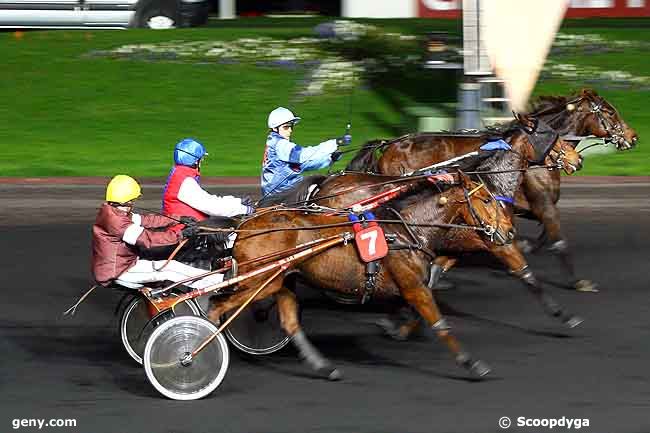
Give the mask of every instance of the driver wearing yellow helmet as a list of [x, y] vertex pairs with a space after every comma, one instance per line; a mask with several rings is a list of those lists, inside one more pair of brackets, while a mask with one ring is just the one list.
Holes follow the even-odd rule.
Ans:
[[[138, 257], [137, 248], [147, 249], [177, 244], [181, 239], [195, 235], [198, 230], [195, 225], [188, 225], [179, 232], [166, 229], [178, 222], [164, 216], [153, 214], [139, 214], [133, 212], [133, 203], [141, 194], [141, 186], [132, 178], [125, 175], [117, 175], [109, 183], [106, 190], [106, 200], [99, 209], [92, 230], [92, 271], [97, 282], [105, 286], [115, 282], [125, 287], [138, 288], [147, 283], [159, 281], [171, 281], [175, 282], [202, 274], [207, 271], [172, 260], [165, 265], [165, 260], [157, 261], [145, 260]], [[196, 288], [201, 288], [221, 282], [224, 276], [216, 273], [187, 285]], [[189, 222], [182, 218], [181, 222]]]

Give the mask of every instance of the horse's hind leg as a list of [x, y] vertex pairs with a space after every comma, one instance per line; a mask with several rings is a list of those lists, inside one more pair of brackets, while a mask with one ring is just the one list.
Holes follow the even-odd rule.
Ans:
[[568, 328], [573, 328], [582, 323], [582, 319], [565, 311], [555, 299], [545, 291], [528, 267], [528, 265], [520, 251], [512, 244], [504, 246], [498, 246], [490, 244], [491, 252], [507, 266], [512, 274], [520, 279], [542, 304], [547, 314], [560, 319]]
[[292, 337], [292, 341], [299, 352], [301, 358], [317, 373], [321, 376], [333, 380], [337, 380], [341, 379], [342, 375], [340, 371], [332, 365], [309, 340], [303, 331], [300, 325], [298, 315], [298, 305], [294, 293], [284, 287], [275, 295], [278, 306], [280, 318], [283, 329]]

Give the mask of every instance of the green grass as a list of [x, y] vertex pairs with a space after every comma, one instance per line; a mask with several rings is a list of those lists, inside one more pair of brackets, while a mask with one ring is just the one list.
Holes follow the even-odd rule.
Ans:
[[[248, 19], [212, 22], [208, 28], [167, 31], [37, 31], [24, 33], [22, 38], [16, 38], [13, 33], [0, 33], [0, 50], [3, 54], [3, 65], [0, 69], [0, 90], [5, 102], [0, 106], [0, 141], [3, 157], [0, 161], [0, 176], [80, 176], [128, 173], [137, 176], [165, 176], [170, 167], [173, 144], [188, 135], [206, 143], [210, 156], [203, 170], [205, 175], [258, 175], [266, 133], [266, 115], [277, 105], [289, 106], [304, 118], [295, 133], [295, 142], [308, 145], [342, 134], [351, 101], [354, 144], [378, 137], [392, 137], [405, 127], [400, 107], [380, 89], [332, 93], [300, 100], [295, 99], [304, 71], [258, 67], [252, 65], [199, 64], [121, 60], [87, 56], [92, 51], [114, 48], [125, 44], [185, 40], [235, 39], [241, 37], [269, 36], [283, 38], [312, 35], [312, 28], [324, 18], [305, 19]], [[638, 149], [620, 154], [589, 158], [584, 174], [649, 174], [648, 149], [642, 143]], [[642, 138], [650, 135], [647, 110], [648, 92], [595, 89], [615, 104]], [[557, 60], [627, 70], [638, 75], [648, 75], [638, 53], [610, 53], [600, 56]], [[431, 30], [446, 30], [458, 33], [458, 22], [442, 20], [371, 20], [387, 30], [418, 34]], [[581, 21], [562, 30], [571, 33], [599, 33], [622, 39], [650, 40], [640, 29], [620, 27], [606, 28], [597, 20], [593, 29]], [[547, 81], [538, 85], [535, 94], [565, 94], [574, 88], [560, 82]]]

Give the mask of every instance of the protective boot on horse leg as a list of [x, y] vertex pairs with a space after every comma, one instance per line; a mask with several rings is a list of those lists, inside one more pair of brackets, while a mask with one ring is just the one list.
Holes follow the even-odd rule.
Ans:
[[503, 262], [508, 268], [511, 274], [517, 277], [525, 284], [528, 289], [541, 303], [546, 313], [553, 317], [559, 318], [566, 327], [573, 328], [583, 322], [583, 319], [566, 312], [555, 299], [544, 290], [530, 269], [522, 254], [513, 244], [501, 246], [493, 246], [492, 250], [493, 254]]
[[[378, 320], [376, 323], [384, 332], [388, 336], [398, 341], [406, 341], [421, 327], [421, 317], [411, 306], [405, 306], [400, 308], [395, 312], [384, 318]], [[426, 286], [433, 291], [449, 290], [455, 287], [452, 283], [439, 280], [457, 262], [457, 258], [450, 258], [446, 256], [438, 256], [431, 262], [429, 270], [429, 275], [426, 282]]]
[[579, 280], [576, 275], [572, 257], [569, 248], [568, 242], [562, 233], [560, 227], [560, 218], [559, 211], [556, 205], [543, 197], [538, 197], [530, 203], [531, 211], [543, 225], [543, 233], [544, 237], [547, 241], [549, 251], [558, 257], [570, 279], [573, 288], [580, 291], [588, 291], [592, 292], [597, 291], [596, 284], [588, 280]]
[[486, 375], [490, 372], [489, 366], [481, 360], [476, 360], [466, 351], [462, 349], [460, 344], [456, 338], [450, 332], [451, 329], [446, 320], [441, 314], [436, 304], [430, 291], [420, 282], [417, 274], [410, 270], [405, 270], [401, 267], [391, 262], [391, 272], [396, 273], [393, 277], [399, 279], [400, 291], [405, 300], [418, 312], [432, 330], [436, 333], [438, 337], [447, 347], [451, 352], [459, 365], [465, 368], [473, 375], [477, 377], [482, 377]]
[[282, 325], [288, 335], [292, 337], [292, 342], [298, 351], [300, 358], [321, 376], [331, 380], [340, 380], [343, 374], [326, 358], [319, 351], [309, 340], [300, 325], [298, 317], [298, 306], [295, 294], [284, 286], [276, 295]]

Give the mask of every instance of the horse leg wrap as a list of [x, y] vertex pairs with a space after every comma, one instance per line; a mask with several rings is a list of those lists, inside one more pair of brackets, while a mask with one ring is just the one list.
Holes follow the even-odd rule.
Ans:
[[435, 288], [438, 283], [443, 272], [443, 270], [442, 266], [440, 266], [434, 263], [433, 262], [430, 266], [430, 270], [428, 282], [427, 281], [427, 286], [431, 291]]
[[436, 332], [441, 331], [447, 331], [451, 329], [450, 325], [447, 322], [445, 318], [441, 318], [431, 326], [431, 329]]
[[302, 330], [298, 330], [292, 337], [292, 341], [299, 352], [299, 356], [316, 371], [331, 380], [337, 380], [341, 378], [341, 373], [335, 368], [330, 363], [307, 338]]
[[549, 251], [552, 253], [557, 254], [562, 254], [567, 252], [568, 250], [568, 242], [562, 239], [555, 242], [549, 247]]
[[516, 271], [512, 272], [512, 274], [523, 281], [528, 285], [533, 287], [537, 287], [537, 281], [533, 273], [528, 268], [528, 266], [526, 266], [518, 271]]
[[467, 352], [461, 351], [456, 356], [456, 362], [461, 366], [467, 369], [475, 376], [480, 378], [488, 374], [491, 370], [487, 364], [480, 360], [474, 360]]

